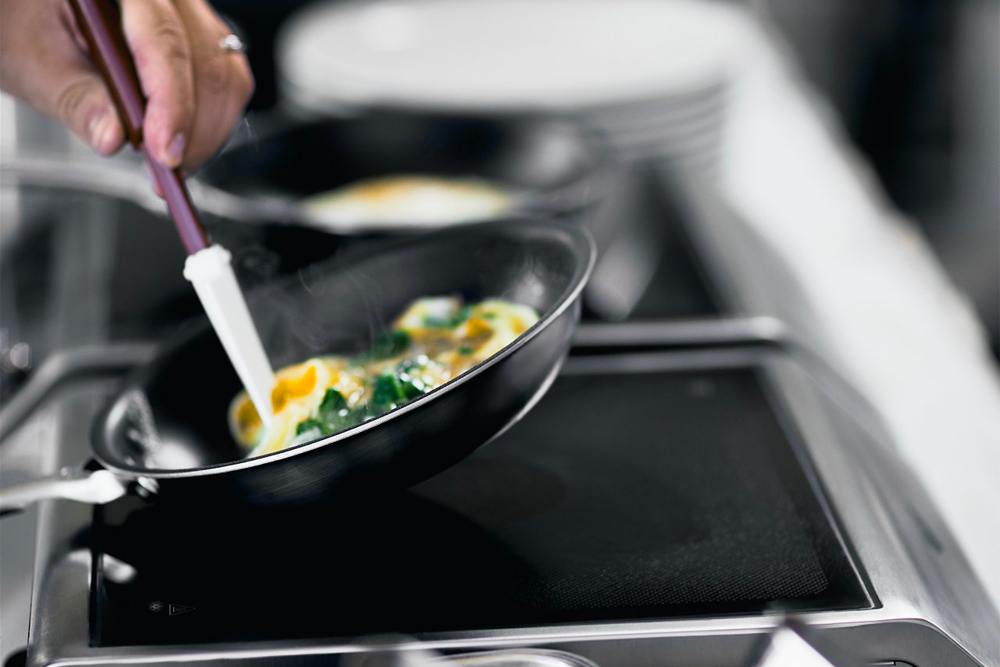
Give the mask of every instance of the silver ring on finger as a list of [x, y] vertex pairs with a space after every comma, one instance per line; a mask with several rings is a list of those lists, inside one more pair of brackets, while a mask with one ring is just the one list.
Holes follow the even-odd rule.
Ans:
[[240, 37], [233, 33], [232, 33], [220, 38], [218, 45], [222, 50], [233, 53], [242, 53], [245, 49], [244, 44]]

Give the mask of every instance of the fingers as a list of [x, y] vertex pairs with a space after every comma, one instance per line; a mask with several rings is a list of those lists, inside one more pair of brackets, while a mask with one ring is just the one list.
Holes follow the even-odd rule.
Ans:
[[232, 31], [203, 0], [175, 0], [175, 5], [190, 38], [194, 76], [194, 86], [197, 111], [184, 161], [184, 168], [193, 169], [213, 155], [228, 137], [254, 91], [254, 81], [245, 55], [223, 50], [219, 45], [220, 40]]
[[231, 31], [203, 0], [124, 0], [121, 4], [125, 31], [148, 102], [144, 126], [145, 140], [153, 155], [167, 166], [194, 169], [217, 151], [229, 135], [253, 92], [253, 79], [246, 59], [242, 54], [227, 52], [219, 47], [219, 40]]
[[[14, 0], [5, 7], [4, 19], [0, 26], [0, 41], [3, 45], [3, 56], [0, 60], [0, 83], [5, 90], [23, 99], [40, 111], [60, 121], [101, 154], [108, 155], [119, 149], [124, 141], [124, 133], [106, 88], [93, 66], [72, 38], [71, 18], [53, 1], [26, 2]], [[43, 40], [38, 39], [38, 34], [49, 34], [50, 38]]]
[[[153, 157], [166, 165], [191, 170], [213, 154], [227, 138], [253, 92], [254, 82], [245, 56], [222, 49], [218, 42], [231, 31], [203, 0], [120, 0], [124, 32], [136, 64], [143, 91], [148, 100], [143, 137]], [[32, 104], [42, 112], [59, 119], [102, 154], [110, 154], [122, 146], [125, 135], [106, 89], [82, 45], [82, 41], [64, 0], [3, 0], [0, 27], [0, 87]]]
[[144, 123], [144, 141], [155, 159], [172, 168], [180, 166], [184, 160], [191, 138], [195, 114], [195, 94], [191, 45], [185, 25], [171, 0], [122, 0], [120, 4], [125, 35], [134, 58], [144, 94], [147, 98], [147, 108]]
[[96, 73], [79, 70], [75, 72], [64, 70], [53, 76], [55, 95], [51, 103], [54, 116], [62, 122], [96, 151], [103, 155], [113, 154], [122, 146], [124, 139], [124, 131], [106, 88]]

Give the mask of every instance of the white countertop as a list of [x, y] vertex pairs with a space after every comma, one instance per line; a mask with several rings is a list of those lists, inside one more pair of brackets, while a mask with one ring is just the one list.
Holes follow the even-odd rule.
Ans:
[[1000, 374], [970, 305], [955, 288], [916, 227], [891, 206], [869, 168], [852, 149], [832, 113], [802, 78], [780, 39], [748, 14], [746, 52], [736, 76], [725, 134], [721, 178], [724, 195], [743, 215], [744, 219], [784, 257], [814, 309], [834, 364], [865, 394], [881, 414], [903, 454], [927, 488], [999, 608], [1000, 604]]

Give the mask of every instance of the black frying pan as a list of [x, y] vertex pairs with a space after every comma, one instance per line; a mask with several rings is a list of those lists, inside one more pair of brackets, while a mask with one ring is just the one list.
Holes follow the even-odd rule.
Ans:
[[[276, 220], [326, 227], [296, 203], [306, 197], [370, 178], [394, 175], [417, 175], [480, 178], [508, 188], [515, 196], [517, 211], [556, 213], [577, 211], [599, 198], [607, 176], [606, 155], [595, 138], [575, 125], [557, 120], [513, 116], [493, 118], [448, 114], [379, 110], [353, 118], [319, 120], [282, 129], [221, 154], [198, 173], [197, 181], [249, 205], [245, 208], [268, 222]], [[350, 234], [395, 233], [412, 229], [405, 219], [386, 223], [359, 225]]]
[[275, 367], [325, 353], [355, 353], [367, 348], [376, 334], [412, 300], [427, 295], [460, 294], [470, 300], [496, 296], [532, 306], [543, 315], [538, 323], [504, 350], [450, 382], [378, 418], [321, 440], [245, 461], [227, 430], [227, 404], [241, 387], [214, 333], [206, 327], [165, 347], [150, 364], [140, 368], [95, 421], [91, 449], [101, 469], [95, 473], [82, 468], [69, 478], [42, 481], [0, 492], [0, 511], [13, 511], [42, 498], [62, 497], [91, 502], [108, 502], [133, 489], [142, 489], [160, 499], [214, 504], [230, 502], [257, 504], [309, 502], [338, 490], [408, 486], [445, 469], [509, 427], [539, 399], [555, 377], [566, 354], [579, 312], [579, 298], [594, 261], [594, 246], [585, 232], [569, 224], [521, 220], [490, 223], [443, 231], [379, 248], [379, 253], [336, 262], [252, 296], [250, 305]]

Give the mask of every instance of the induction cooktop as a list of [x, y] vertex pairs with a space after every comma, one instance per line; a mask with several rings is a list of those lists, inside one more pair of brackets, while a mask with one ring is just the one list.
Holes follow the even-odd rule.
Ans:
[[98, 647], [332, 638], [388, 633], [420, 634], [615, 620], [657, 619], [870, 607], [872, 602], [800, 447], [776, 412], [759, 368], [743, 367], [675, 369], [652, 361], [642, 369], [622, 370], [616, 357], [590, 357], [570, 366], [539, 405], [512, 430], [459, 465], [403, 494], [343, 499], [303, 509], [235, 511], [172, 509], [131, 497], [94, 511], [92, 528], [91, 642]]
[[[759, 638], [790, 614], [857, 652], [869, 664], [986, 665], [993, 650], [986, 629], [996, 618], [937, 514], [869, 422], [851, 417], [849, 395], [820, 389], [801, 362], [771, 346], [674, 351], [608, 351], [572, 356], [549, 393], [519, 424], [462, 463], [409, 491], [347, 498], [294, 510], [238, 512], [209, 507], [183, 510], [135, 498], [95, 509], [61, 500], [39, 506], [39, 533], [27, 664], [169, 664], [226, 659], [262, 664], [337, 664], [336, 657], [387, 646], [456, 651], [545, 646], [587, 657], [602, 667], [743, 665]], [[70, 464], [87, 446], [79, 428], [96, 396], [84, 395], [66, 407], [59, 461]]]

